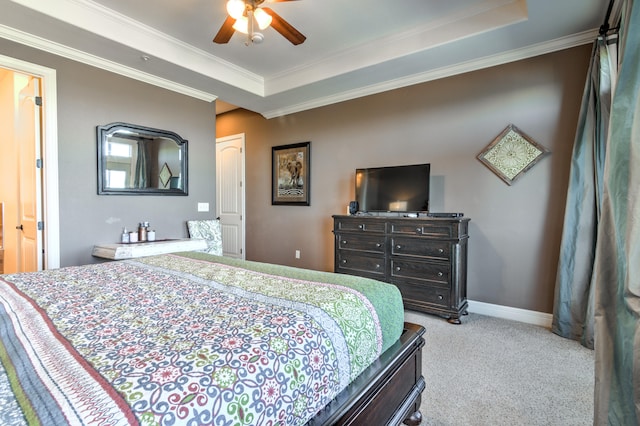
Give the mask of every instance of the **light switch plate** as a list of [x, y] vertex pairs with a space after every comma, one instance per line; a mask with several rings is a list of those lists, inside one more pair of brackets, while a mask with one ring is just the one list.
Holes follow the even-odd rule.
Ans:
[[198, 213], [199, 212], [208, 212], [209, 210], [209, 203], [203, 202], [199, 202], [197, 206]]

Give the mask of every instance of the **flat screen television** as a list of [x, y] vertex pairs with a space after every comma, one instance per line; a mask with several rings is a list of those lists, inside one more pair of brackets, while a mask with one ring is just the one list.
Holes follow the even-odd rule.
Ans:
[[430, 164], [418, 164], [413, 165], [367, 168], [356, 169], [355, 186], [356, 201], [360, 212], [428, 212], [429, 206]]

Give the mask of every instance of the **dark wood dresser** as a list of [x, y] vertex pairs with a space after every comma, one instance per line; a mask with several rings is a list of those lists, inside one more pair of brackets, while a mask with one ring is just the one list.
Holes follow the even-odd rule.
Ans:
[[460, 324], [460, 316], [467, 313], [467, 264], [468, 218], [408, 218], [396, 216], [356, 216], [334, 215], [335, 253], [334, 272], [373, 278], [394, 284], [400, 289], [406, 308], [442, 316], [454, 324]]

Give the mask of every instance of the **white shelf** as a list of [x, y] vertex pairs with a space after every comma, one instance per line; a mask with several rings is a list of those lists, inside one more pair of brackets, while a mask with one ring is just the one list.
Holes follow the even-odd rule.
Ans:
[[188, 251], [197, 251], [207, 249], [206, 240], [186, 238], [188, 239], [175, 239], [136, 243], [124, 244], [98, 244], [93, 247], [92, 256], [97, 257], [114, 260], [118, 260], [141, 257], [170, 253]]

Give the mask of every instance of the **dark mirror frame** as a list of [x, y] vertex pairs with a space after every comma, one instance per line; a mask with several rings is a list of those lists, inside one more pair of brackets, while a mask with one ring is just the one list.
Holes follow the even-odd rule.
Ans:
[[[164, 195], [183, 196], [188, 195], [188, 151], [187, 147], [188, 141], [184, 139], [174, 132], [137, 125], [120, 122], [97, 126], [98, 185], [98, 195]], [[148, 139], [161, 138], [173, 140], [177, 145], [181, 152], [180, 178], [181, 176], [180, 188], [158, 188], [154, 187], [138, 188], [112, 188], [106, 187], [106, 162], [105, 149], [108, 137], [118, 132], [122, 131], [130, 133], [135, 133]]]

